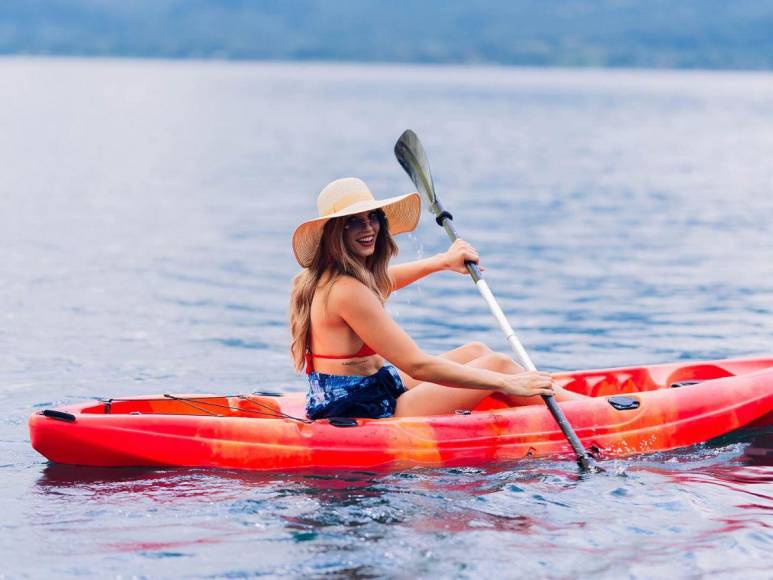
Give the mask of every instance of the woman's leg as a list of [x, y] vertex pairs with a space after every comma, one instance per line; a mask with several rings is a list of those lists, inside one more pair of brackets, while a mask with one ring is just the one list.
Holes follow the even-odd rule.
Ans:
[[[493, 392], [489, 390], [470, 389], [447, 387], [433, 383], [425, 382], [416, 385], [397, 399], [395, 416], [411, 416], [434, 415], [452, 413], [457, 409], [472, 409], [483, 399]], [[497, 353], [488, 353], [466, 363], [466, 366], [504, 372], [504, 368], [514, 368], [518, 372], [522, 372], [522, 368], [514, 363], [508, 356]]]
[[[398, 398], [395, 416], [411, 416], [434, 415], [451, 413], [458, 409], [472, 409], [485, 398], [495, 392], [490, 390], [470, 389], [449, 387], [427, 382], [412, 385], [411, 389]], [[514, 362], [509, 356], [499, 353], [489, 352], [463, 364], [470, 367], [479, 368], [510, 374], [516, 374], [525, 371], [522, 367]], [[541, 397], [506, 396], [507, 401], [510, 406], [518, 406], [543, 403]], [[556, 389], [555, 399], [559, 402], [586, 398], [581, 395], [561, 389]]]
[[[493, 352], [488, 346], [480, 342], [471, 342], [462, 346], [439, 355], [441, 357], [462, 364], [466, 364], [476, 359]], [[409, 390], [418, 385], [421, 381], [414, 379], [402, 371], [399, 371], [403, 384]]]

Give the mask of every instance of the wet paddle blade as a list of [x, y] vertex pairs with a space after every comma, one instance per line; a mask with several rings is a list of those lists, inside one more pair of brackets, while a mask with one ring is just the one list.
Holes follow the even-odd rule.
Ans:
[[404, 169], [418, 189], [425, 197], [431, 205], [435, 204], [436, 198], [433, 181], [428, 160], [424, 149], [416, 134], [408, 128], [400, 137], [396, 143], [394, 149], [397, 160]]

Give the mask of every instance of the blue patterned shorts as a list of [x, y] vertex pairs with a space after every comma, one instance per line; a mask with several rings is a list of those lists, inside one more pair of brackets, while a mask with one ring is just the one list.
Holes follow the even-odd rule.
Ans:
[[306, 411], [310, 419], [337, 417], [383, 418], [394, 416], [397, 398], [406, 391], [397, 370], [393, 365], [385, 364], [377, 373], [367, 376], [343, 376], [312, 372], [308, 374], [310, 388], [306, 398]]

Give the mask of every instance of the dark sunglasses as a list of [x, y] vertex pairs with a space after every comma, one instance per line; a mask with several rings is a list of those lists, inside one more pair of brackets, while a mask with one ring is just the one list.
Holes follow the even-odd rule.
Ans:
[[365, 219], [355, 216], [348, 217], [343, 228], [357, 232], [362, 231], [369, 225], [374, 229], [378, 226], [382, 225], [386, 220], [384, 213], [380, 211], [373, 211], [368, 214], [367, 219]]

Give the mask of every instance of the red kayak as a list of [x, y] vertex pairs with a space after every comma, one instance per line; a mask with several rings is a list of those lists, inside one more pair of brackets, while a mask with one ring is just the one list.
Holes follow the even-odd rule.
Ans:
[[[510, 408], [499, 394], [486, 398], [477, 408], [446, 415], [408, 418], [307, 420], [305, 416], [303, 393], [276, 395], [263, 393], [240, 395], [162, 395], [97, 401], [36, 412], [28, 420], [33, 448], [55, 463], [97, 466], [185, 466], [269, 470], [329, 468], [403, 468], [413, 466], [456, 466], [572, 453], [570, 447], [544, 404]], [[697, 444], [744, 428], [773, 426], [773, 358], [693, 362], [572, 372], [556, 375], [559, 384], [572, 391], [587, 395], [588, 399], [559, 404], [585, 447], [607, 458], [668, 450]]]

